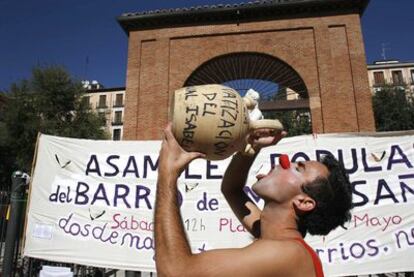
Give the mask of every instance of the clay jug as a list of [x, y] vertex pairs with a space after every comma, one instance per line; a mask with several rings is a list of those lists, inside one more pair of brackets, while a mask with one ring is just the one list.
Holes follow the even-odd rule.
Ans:
[[180, 145], [187, 151], [193, 151], [205, 153], [208, 160], [221, 160], [227, 158], [237, 151], [241, 151], [251, 155], [254, 153], [253, 149], [247, 144], [246, 139], [247, 134], [255, 129], [266, 128], [277, 130], [282, 130], [284, 126], [277, 120], [268, 120], [264, 119], [251, 121], [249, 118], [249, 113], [248, 109], [255, 106], [256, 101], [248, 97], [242, 98], [236, 90], [222, 85], [202, 85], [198, 86], [186, 87], [179, 89], [174, 93], [170, 107], [170, 116], [174, 135]]

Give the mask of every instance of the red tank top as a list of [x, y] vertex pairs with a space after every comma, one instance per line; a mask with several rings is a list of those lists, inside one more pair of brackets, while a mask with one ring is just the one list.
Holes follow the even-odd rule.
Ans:
[[320, 260], [318, 256], [315, 252], [303, 239], [299, 238], [295, 238], [295, 240], [296, 240], [302, 244], [309, 253], [311, 255], [313, 263], [315, 270], [315, 276], [318, 277], [324, 277], [322, 265]]

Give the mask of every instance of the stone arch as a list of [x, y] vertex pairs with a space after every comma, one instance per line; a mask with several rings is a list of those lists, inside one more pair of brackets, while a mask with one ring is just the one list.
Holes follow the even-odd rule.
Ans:
[[[303, 80], [297, 71], [283, 60], [265, 53], [249, 52], [236, 52], [215, 57], [201, 64], [185, 81], [184, 86], [188, 86], [215, 83], [227, 83], [230, 81], [244, 80], [260, 80], [274, 83], [279, 85], [279, 87], [287, 88], [298, 94], [298, 98], [304, 99], [309, 98], [308, 91]], [[240, 93], [249, 88], [236, 87]], [[240, 81], [239, 86], [244, 85]], [[253, 85], [255, 81], [249, 82]], [[263, 87], [264, 91], [267, 88]]]
[[196, 68], [184, 82], [183, 86], [189, 86], [218, 83], [231, 87], [239, 92], [243, 96], [249, 89], [253, 89], [259, 93], [261, 97], [259, 107], [265, 115], [266, 118], [277, 118], [281, 120], [285, 126], [291, 130], [290, 134], [295, 135], [311, 132], [311, 115], [309, 103], [309, 95], [308, 90], [304, 81], [298, 72], [291, 66], [281, 59], [268, 54], [256, 52], [234, 52], [220, 55], [206, 61]]

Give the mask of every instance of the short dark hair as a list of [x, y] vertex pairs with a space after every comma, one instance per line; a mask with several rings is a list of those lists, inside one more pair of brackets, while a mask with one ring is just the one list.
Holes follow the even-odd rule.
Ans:
[[316, 204], [315, 208], [311, 211], [307, 213], [299, 215], [297, 219], [298, 228], [303, 237], [308, 233], [312, 235], [326, 235], [332, 230], [345, 223], [351, 219], [350, 211], [353, 207], [352, 200], [352, 188], [347, 174], [343, 165], [339, 162], [331, 155], [325, 155], [320, 162], [328, 168], [329, 172], [328, 178], [320, 177], [309, 183], [302, 185], [302, 191], [315, 200]]

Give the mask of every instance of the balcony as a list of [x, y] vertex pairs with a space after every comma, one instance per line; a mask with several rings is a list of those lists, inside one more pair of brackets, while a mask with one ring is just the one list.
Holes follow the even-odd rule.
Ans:
[[117, 108], [124, 107], [124, 104], [121, 102], [114, 102], [113, 104], [113, 108]]
[[92, 108], [92, 104], [90, 103], [84, 102], [86, 103], [82, 103], [82, 106], [87, 110], [91, 110]]
[[105, 104], [107, 103], [97, 103], [96, 105], [96, 109], [106, 109], [109, 107]]
[[384, 82], [380, 83], [374, 83], [373, 86], [375, 88], [380, 87], [384, 87], [388, 85], [388, 83]]
[[116, 120], [112, 122], [112, 126], [122, 126], [123, 124], [122, 120]]
[[402, 81], [394, 81], [393, 84], [393, 86], [402, 86], [402, 87], [406, 86], [406, 83]]

